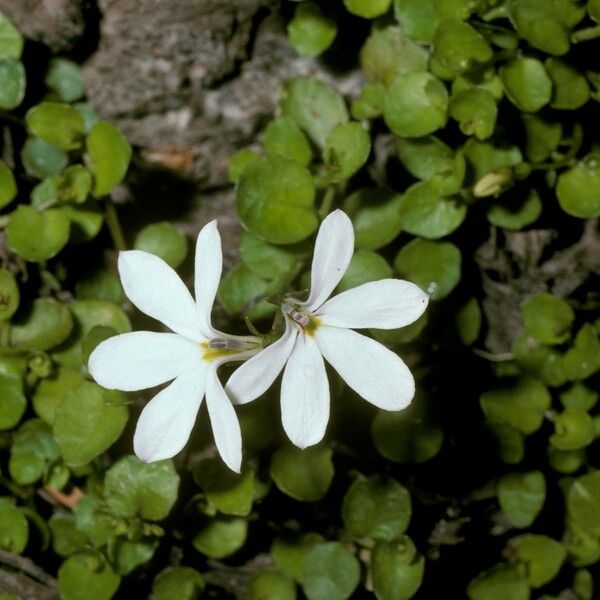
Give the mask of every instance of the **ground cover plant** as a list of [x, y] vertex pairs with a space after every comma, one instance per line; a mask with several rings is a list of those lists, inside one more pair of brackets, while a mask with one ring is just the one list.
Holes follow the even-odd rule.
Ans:
[[[571, 0], [311, 0], [268, 5], [286, 33], [290, 59], [311, 67], [279, 81], [278, 104], [247, 138], [228, 145], [226, 189], [235, 199], [211, 212], [200, 197], [201, 224], [182, 209], [183, 219], [154, 218], [146, 204], [157, 193], [173, 202], [193, 177], [181, 170], [191, 154], [142, 149], [131, 123], [119, 128], [81, 70], [88, 47], [63, 50], [47, 35], [45, 45], [25, 37], [6, 9], [0, 22], [0, 599], [217, 598], [339, 600], [350, 598], [582, 599], [593, 599], [600, 558], [600, 473], [598, 387], [600, 364], [600, 240], [599, 50], [600, 2]], [[161, 186], [139, 186], [149, 170], [159, 172]], [[353, 86], [341, 84], [343, 70], [354, 72]], [[244, 121], [243, 111], [230, 110], [227, 119]], [[235, 237], [222, 234], [234, 218]], [[98, 21], [97, 9], [83, 15]]]

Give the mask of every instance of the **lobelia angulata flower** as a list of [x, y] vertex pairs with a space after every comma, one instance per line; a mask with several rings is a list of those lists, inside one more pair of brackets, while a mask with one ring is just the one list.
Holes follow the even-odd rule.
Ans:
[[201, 229], [196, 243], [195, 264], [195, 301], [175, 271], [157, 256], [138, 250], [120, 252], [118, 267], [125, 294], [138, 309], [166, 325], [174, 334], [144, 331], [121, 334], [103, 341], [91, 354], [88, 365], [92, 377], [105, 388], [133, 391], [149, 388], [172, 381], [145, 406], [138, 421], [134, 436], [134, 451], [141, 460], [151, 462], [172, 457], [182, 450], [188, 440], [204, 396], [217, 449], [230, 469], [239, 472], [242, 458], [240, 427], [234, 409], [217, 376], [217, 367], [230, 360], [244, 360], [260, 350], [260, 340], [252, 336], [234, 336], [217, 331], [211, 325], [211, 313], [222, 271], [222, 248], [215, 220]]
[[281, 405], [283, 427], [291, 441], [300, 448], [316, 444], [323, 439], [329, 418], [330, 392], [323, 358], [328, 361], [351, 388], [370, 403], [389, 411], [401, 410], [410, 404], [415, 392], [415, 384], [411, 373], [399, 356], [378, 342], [352, 330], [363, 328], [393, 329], [405, 326], [415, 321], [424, 312], [429, 298], [418, 286], [406, 281], [391, 279], [369, 282], [329, 298], [348, 268], [354, 250], [354, 232], [349, 216], [337, 209], [323, 220], [317, 236], [311, 271], [311, 288], [307, 301], [300, 301], [293, 297], [286, 298], [281, 307], [285, 320], [285, 330], [282, 337], [248, 360], [233, 373], [225, 388], [233, 403], [242, 404], [255, 399], [267, 390], [282, 370]]

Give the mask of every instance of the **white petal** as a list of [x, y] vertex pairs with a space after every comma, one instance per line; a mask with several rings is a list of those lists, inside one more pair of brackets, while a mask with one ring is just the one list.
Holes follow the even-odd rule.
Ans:
[[202, 228], [197, 238], [195, 256], [195, 296], [199, 317], [204, 334], [208, 337], [212, 336], [211, 315], [212, 309], [221, 277], [222, 267], [222, 254], [221, 239], [217, 227], [217, 221], [213, 220]]
[[327, 216], [321, 224], [316, 240], [311, 270], [311, 288], [309, 297], [303, 304], [311, 312], [319, 308], [331, 294], [345, 273], [350, 263], [354, 248], [354, 233], [352, 224], [348, 216], [342, 211], [338, 209]]
[[391, 411], [403, 409], [410, 404], [415, 392], [415, 386], [413, 377], [405, 363], [394, 353], [378, 342], [349, 329], [325, 326], [320, 326], [315, 333], [316, 343], [325, 358], [335, 369], [351, 388], [369, 402], [380, 408]]
[[281, 406], [283, 427], [291, 441], [298, 447], [303, 448], [316, 444], [321, 441], [324, 435], [329, 418], [330, 395], [328, 381], [322, 356], [313, 338], [302, 334], [297, 336], [294, 348], [288, 361], [283, 376], [281, 390]]
[[407, 281], [392, 279], [386, 279], [366, 283], [341, 293], [328, 300], [317, 312], [324, 324], [348, 328], [367, 328], [392, 329], [406, 326], [420, 317], [427, 306], [429, 298], [418, 286]]
[[206, 389], [207, 406], [216, 446], [225, 464], [232, 470], [239, 473], [241, 469], [242, 451], [241, 431], [236, 413], [219, 380], [215, 369], [210, 369], [207, 374]]
[[197, 413], [204, 395], [207, 369], [201, 367], [180, 376], [176, 379], [166, 388], [156, 395], [144, 408], [137, 423], [133, 441], [135, 454], [142, 460], [146, 462], [152, 462], [172, 457], [182, 450], [188, 440], [194, 425]]
[[144, 313], [160, 321], [173, 331], [195, 341], [199, 341], [204, 338], [202, 334], [195, 304], [191, 295], [185, 285], [174, 270], [161, 259], [153, 254], [137, 250], [123, 252], [119, 254], [118, 266], [124, 290], [129, 299]]
[[88, 366], [90, 373], [97, 383], [108, 389], [117, 389], [125, 391], [134, 391], [153, 387], [171, 380], [188, 370], [201, 361], [200, 347], [195, 343], [177, 334], [140, 331], [122, 334], [109, 338], [98, 345], [90, 355]]
[[279, 339], [242, 364], [232, 375], [224, 388], [234, 404], [244, 404], [255, 399], [264, 393], [273, 383], [283, 368], [292, 351], [297, 334], [297, 330], [286, 322], [286, 330]]

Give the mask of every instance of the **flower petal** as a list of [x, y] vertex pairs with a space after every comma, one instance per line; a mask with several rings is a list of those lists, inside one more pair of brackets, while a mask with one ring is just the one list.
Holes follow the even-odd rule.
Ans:
[[239, 473], [241, 469], [242, 449], [241, 432], [237, 416], [229, 398], [226, 394], [214, 368], [208, 371], [206, 383], [206, 396], [209, 415], [216, 446], [225, 464], [232, 470]]
[[140, 331], [118, 335], [105, 340], [96, 347], [90, 356], [88, 366], [90, 373], [97, 383], [106, 388], [127, 391], [141, 390], [159, 385], [175, 378], [201, 361], [201, 352], [197, 344], [177, 334]]
[[224, 388], [234, 404], [244, 404], [255, 399], [264, 393], [273, 383], [283, 368], [292, 351], [298, 331], [286, 322], [286, 330], [280, 338], [241, 365], [231, 376]]
[[133, 441], [135, 454], [142, 460], [146, 462], [152, 462], [173, 457], [182, 450], [189, 438], [205, 391], [207, 368], [198, 368], [181, 375], [168, 386], [156, 395], [144, 408], [137, 423]]
[[415, 392], [414, 378], [405, 363], [394, 353], [378, 342], [349, 329], [325, 326], [320, 326], [315, 333], [316, 342], [322, 354], [352, 389], [369, 402], [380, 408], [391, 411], [403, 409], [410, 404]]
[[197, 308], [203, 332], [206, 337], [212, 337], [211, 314], [222, 272], [222, 254], [221, 239], [217, 227], [217, 221], [213, 220], [202, 228], [197, 238], [195, 256], [195, 293]]
[[132, 250], [119, 253], [118, 267], [124, 290], [127, 296], [142, 312], [160, 321], [173, 331], [192, 340], [197, 341], [204, 339], [200, 326], [194, 301], [185, 285], [174, 270], [161, 259], [153, 254], [137, 250]]
[[283, 376], [281, 388], [281, 406], [283, 426], [290, 440], [299, 448], [303, 448], [316, 444], [322, 440], [328, 423], [330, 400], [329, 386], [323, 359], [313, 338], [302, 334], [297, 336], [294, 347], [286, 366]]
[[341, 293], [328, 300], [319, 310], [317, 314], [321, 317], [323, 324], [347, 328], [367, 328], [392, 329], [406, 326], [420, 317], [427, 306], [429, 298], [420, 288], [411, 282], [394, 279], [385, 279], [377, 281], [369, 282]]
[[311, 312], [319, 308], [331, 294], [345, 273], [350, 263], [354, 248], [354, 233], [352, 224], [348, 216], [342, 211], [338, 209], [327, 216], [321, 224], [316, 240], [311, 270], [311, 288], [309, 297], [303, 304]]

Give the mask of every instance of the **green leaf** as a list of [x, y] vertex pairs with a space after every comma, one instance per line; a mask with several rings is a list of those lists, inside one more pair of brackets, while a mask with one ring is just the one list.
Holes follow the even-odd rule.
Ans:
[[504, 387], [490, 390], [482, 394], [480, 398], [480, 404], [487, 420], [493, 423], [499, 423], [509, 425], [527, 435], [531, 434], [539, 429], [543, 421], [545, 412], [550, 408], [551, 397], [547, 389], [539, 380], [528, 377], [522, 377], [514, 381], [509, 381]]
[[548, 456], [548, 462], [551, 467], [558, 472], [564, 474], [570, 474], [574, 473], [580, 469], [586, 460], [586, 453], [585, 449], [571, 450], [560, 450], [550, 445], [547, 450]]
[[126, 539], [118, 539], [112, 549], [114, 555], [111, 559], [116, 572], [121, 575], [127, 575], [137, 567], [146, 563], [152, 558], [158, 546], [158, 540], [133, 541]]
[[199, 461], [194, 469], [194, 479], [203, 490], [209, 504], [224, 514], [239, 516], [247, 516], [251, 511], [254, 498], [255, 486], [255, 479], [254, 470], [245, 467], [242, 474], [237, 474], [228, 469], [219, 458], [210, 458]]
[[[312, 159], [312, 151], [307, 138], [295, 121], [288, 117], [280, 117], [268, 123], [265, 131], [263, 141], [266, 153], [270, 156], [278, 156], [291, 159], [299, 163], [303, 166], [308, 166]], [[304, 4], [299, 4], [298, 9], [306, 5]]]
[[32, 398], [33, 409], [42, 420], [51, 425], [53, 423], [57, 408], [66, 394], [72, 389], [82, 384], [85, 380], [78, 370], [68, 367], [64, 367], [60, 366], [53, 375], [40, 381], [36, 389]]
[[588, 154], [573, 167], [559, 175], [556, 188], [556, 192], [560, 206], [567, 214], [581, 218], [593, 218], [600, 215], [600, 154]]
[[464, 220], [467, 210], [466, 204], [458, 198], [446, 198], [441, 196], [434, 181], [421, 181], [408, 188], [402, 197], [400, 205], [400, 212], [402, 229], [409, 233], [429, 239], [435, 239], [443, 237], [456, 230]]
[[498, 453], [502, 461], [508, 464], [517, 464], [523, 460], [525, 452], [525, 437], [523, 433], [512, 426], [490, 422], [488, 426], [493, 433], [496, 439]]
[[313, 502], [323, 497], [329, 489], [334, 473], [331, 449], [325, 446], [311, 447], [303, 450], [290, 446], [284, 446], [274, 452], [270, 463], [270, 475], [279, 489], [287, 495], [297, 500]]
[[73, 321], [69, 310], [67, 306], [50, 298], [37, 298], [26, 311], [19, 311], [13, 322], [11, 330], [11, 347], [18, 351], [35, 350], [47, 350], [56, 346], [68, 337], [73, 327]]
[[585, 104], [588, 100], [590, 96], [590, 89], [586, 78], [575, 69], [561, 60], [554, 58], [550, 58], [545, 61], [545, 67], [553, 83], [553, 95], [551, 105], [552, 108], [564, 110], [576, 110]]
[[26, 170], [30, 175], [39, 179], [43, 179], [56, 174], [68, 165], [68, 154], [63, 150], [54, 146], [39, 138], [30, 137], [26, 140], [21, 152], [21, 159]]
[[22, 35], [9, 18], [0, 12], [0, 59], [8, 57], [16, 60], [20, 58], [23, 49], [24, 41]]
[[13, 498], [8, 498], [0, 497], [0, 549], [9, 552], [16, 554], [21, 554], [26, 547], [29, 535], [29, 528], [27, 520], [23, 514], [13, 503]]
[[27, 401], [23, 391], [23, 384], [21, 378], [17, 375], [1, 373], [0, 376], [0, 396], [3, 400], [0, 404], [0, 431], [12, 429], [19, 423], [25, 411], [27, 405]]
[[108, 403], [107, 396], [104, 390], [94, 383], [85, 383], [69, 391], [57, 408], [53, 425], [54, 436], [66, 463], [75, 466], [86, 464], [110, 447], [122, 433], [128, 418], [128, 409], [123, 406], [112, 406]]
[[98, 557], [79, 554], [67, 559], [58, 570], [58, 587], [62, 600], [110, 600], [118, 589], [121, 578], [106, 564], [98, 564]]
[[72, 205], [72, 204], [60, 206], [57, 210], [69, 219], [71, 227], [70, 243], [82, 243], [92, 240], [99, 232], [104, 222], [104, 214], [102, 209], [99, 205], [96, 200], [90, 198], [84, 204]]
[[154, 578], [150, 600], [197, 600], [204, 589], [205, 585], [201, 574], [193, 568], [184, 566], [172, 566], [163, 570]]
[[248, 149], [242, 149], [232, 156], [229, 163], [228, 174], [229, 180], [233, 183], [237, 183], [246, 167], [259, 159], [262, 156]]
[[404, 137], [419, 137], [427, 135], [444, 126], [447, 119], [448, 94], [443, 83], [428, 72], [413, 72], [399, 75], [386, 93], [384, 104], [384, 120], [393, 132]]
[[381, 116], [383, 112], [384, 100], [386, 91], [386, 87], [380, 83], [374, 83], [363, 86], [358, 97], [352, 101], [351, 110], [352, 117], [358, 120], [367, 119], [372, 119]]
[[542, 203], [539, 194], [533, 188], [523, 202], [516, 198], [502, 196], [502, 198], [491, 203], [487, 211], [486, 215], [490, 223], [499, 227], [510, 230], [519, 230], [535, 222], [540, 216], [542, 212]]
[[521, 303], [520, 308], [526, 330], [543, 344], [554, 345], [564, 343], [569, 339], [571, 329], [575, 316], [574, 312], [570, 305], [564, 300], [548, 293], [539, 293], [528, 297]]
[[360, 577], [360, 567], [357, 559], [339, 542], [328, 542], [314, 545], [306, 556], [303, 567], [301, 581], [302, 588], [308, 600], [344, 600], [350, 597], [358, 585]]
[[479, 304], [475, 298], [470, 298], [457, 312], [455, 318], [456, 325], [460, 340], [465, 345], [471, 345], [476, 341], [480, 333], [482, 321], [482, 314]]
[[63, 150], [73, 150], [80, 147], [84, 130], [83, 119], [75, 109], [68, 104], [44, 101], [28, 110], [25, 119], [28, 132], [33, 135]]
[[414, 544], [408, 537], [404, 536], [402, 540], [395, 542], [381, 542], [377, 543], [371, 555], [370, 570], [373, 585], [373, 589], [378, 600], [407, 600], [413, 597], [420, 586], [424, 575], [425, 563], [424, 557], [416, 551]]
[[538, 59], [528, 58], [518, 58], [502, 66], [499, 71], [505, 91], [509, 99], [521, 110], [527, 112], [535, 112], [550, 102], [552, 95], [552, 82], [542, 63]]
[[383, 257], [375, 252], [367, 250], [358, 250], [354, 253], [349, 266], [336, 289], [337, 292], [342, 292], [360, 285], [364, 283], [392, 277], [392, 269]]
[[577, 334], [572, 348], [570, 348], [564, 356], [563, 364], [567, 377], [570, 381], [583, 380], [600, 370], [600, 341], [598, 338], [598, 334], [595, 329], [591, 324], [588, 323], [583, 325]]
[[274, 563], [282, 572], [295, 580], [295, 581], [300, 582], [305, 559], [309, 551], [316, 545], [324, 541], [323, 537], [319, 534], [311, 532], [305, 534], [301, 537], [291, 538], [276, 538], [271, 548], [271, 553]]
[[498, 565], [487, 571], [481, 573], [470, 582], [467, 589], [467, 593], [469, 600], [508, 600], [529, 600], [530, 596], [530, 591], [526, 579], [516, 568], [506, 565]]
[[249, 600], [295, 600], [297, 596], [294, 582], [284, 574], [277, 571], [263, 571], [253, 576], [248, 585], [248, 592]]
[[54, 57], [50, 61], [44, 80], [47, 86], [57, 94], [61, 101], [70, 103], [74, 102], [82, 98], [85, 92], [85, 84], [81, 69], [78, 64], [70, 60], [63, 58]]
[[353, 14], [364, 18], [371, 19], [382, 15], [386, 13], [390, 7], [392, 0], [344, 0], [344, 5], [349, 12]]
[[87, 536], [84, 533], [77, 529], [75, 517], [71, 513], [61, 512], [58, 511], [53, 513], [48, 522], [52, 537], [52, 549], [59, 555], [63, 557], [69, 556], [84, 548], [88, 542]]
[[549, 440], [551, 445], [560, 450], [575, 450], [584, 448], [593, 442], [595, 436], [594, 423], [591, 416], [587, 413], [579, 410], [571, 409], [567, 409], [554, 417], [554, 423], [555, 433], [551, 435]]
[[94, 178], [93, 194], [97, 197], [108, 195], [123, 179], [127, 171], [130, 162], [132, 151], [130, 144], [122, 133], [114, 125], [100, 120], [89, 132], [86, 139], [86, 163]]
[[121, 304], [125, 299], [124, 293], [119, 279], [112, 271], [104, 270], [99, 270], [90, 273], [77, 281], [75, 285], [75, 294], [78, 299], [88, 299], [105, 300], [117, 304]]
[[524, 528], [529, 527], [535, 520], [543, 507], [546, 497], [546, 483], [543, 475], [539, 470], [527, 472], [506, 474], [499, 479], [497, 493], [500, 506], [508, 519], [515, 527]]
[[11, 202], [17, 196], [17, 186], [11, 169], [0, 159], [0, 208], [2, 208]]
[[50, 209], [44, 212], [27, 205], [19, 205], [15, 211], [10, 215], [7, 227], [7, 235], [9, 247], [23, 259], [34, 262], [43, 262], [56, 255], [68, 242], [69, 236], [70, 222], [58, 209]]
[[372, 250], [378, 249], [386, 245], [396, 238], [401, 230], [401, 220], [399, 210], [402, 196], [386, 188], [377, 188], [367, 189], [363, 188], [357, 190], [347, 197], [343, 205], [344, 211], [352, 218], [355, 234], [355, 244], [357, 248]]
[[0, 322], [10, 319], [19, 307], [20, 299], [20, 294], [18, 285], [13, 274], [6, 269], [0, 268]]
[[589, 411], [595, 406], [600, 396], [597, 392], [580, 383], [575, 383], [568, 389], [559, 395], [561, 402], [566, 409], [569, 409], [581, 411]]
[[440, 450], [444, 439], [444, 431], [424, 416], [401, 412], [393, 412], [379, 411], [373, 420], [371, 428], [373, 440], [378, 452], [386, 459], [402, 463], [422, 463], [436, 456]]
[[344, 497], [341, 514], [346, 531], [355, 538], [359, 540], [376, 540], [391, 541], [399, 539], [405, 531], [409, 524], [412, 512], [410, 494], [406, 488], [393, 479], [383, 478], [379, 476], [374, 476], [367, 478], [360, 476], [350, 487]]
[[600, 471], [595, 470], [591, 472], [575, 479], [569, 488], [567, 495], [567, 505], [568, 517], [574, 527], [582, 532], [586, 532], [589, 536], [600, 537]]
[[144, 227], [136, 236], [133, 247], [137, 250], [142, 250], [160, 257], [173, 268], [177, 268], [184, 261], [188, 251], [188, 241], [185, 235], [181, 233], [170, 223], [166, 221], [161, 221], [150, 224]]
[[207, 556], [214, 559], [220, 559], [229, 556], [237, 551], [244, 545], [247, 535], [247, 521], [242, 518], [214, 518], [193, 538], [192, 542], [194, 546], [198, 551]]
[[334, 20], [327, 17], [322, 13], [318, 5], [313, 2], [304, 2], [296, 7], [293, 18], [289, 23], [287, 29], [289, 42], [300, 55], [307, 57], [312, 57], [317, 56], [327, 49], [332, 43], [337, 33], [337, 26]]
[[243, 225], [260, 238], [275, 244], [291, 244], [304, 240], [316, 230], [318, 221], [314, 206], [315, 196], [315, 187], [309, 171], [296, 162], [279, 157], [271, 157], [258, 160], [244, 170], [237, 189], [236, 207]]
[[332, 129], [337, 125], [348, 121], [348, 112], [342, 96], [330, 87], [318, 80], [303, 76], [290, 79], [285, 85], [281, 105], [283, 115], [292, 118], [318, 146], [323, 147], [328, 136]]
[[478, 182], [488, 173], [497, 171], [503, 167], [511, 167], [522, 163], [522, 154], [517, 146], [496, 147], [488, 143], [479, 141], [471, 137], [465, 144], [463, 149], [464, 154], [472, 169], [474, 182]]
[[325, 178], [331, 182], [338, 182], [346, 180], [359, 170], [365, 163], [369, 157], [371, 146], [370, 136], [358, 122], [341, 123], [333, 128], [327, 137], [323, 151], [323, 157], [325, 164]]
[[402, 28], [408, 36], [417, 41], [431, 42], [435, 32], [440, 22], [440, 16], [437, 7], [437, 1], [432, 1], [424, 2], [421, 0], [394, 0], [394, 14], [396, 19], [400, 24]]
[[428, 55], [427, 51], [408, 36], [398, 26], [389, 26], [384, 28], [374, 28], [360, 51], [360, 63], [362, 70], [369, 80], [382, 83], [387, 86], [392, 84], [398, 75], [405, 73], [427, 71]]
[[10, 57], [0, 57], [0, 109], [11, 110], [20, 105], [25, 95], [26, 81], [25, 71], [22, 63], [15, 59]]
[[582, 600], [593, 600], [594, 580], [589, 570], [582, 569], [578, 569], [575, 574], [572, 586], [573, 592]]
[[455, 245], [448, 242], [439, 242], [420, 239], [416, 239], [402, 248], [397, 255], [394, 263], [397, 270], [403, 277], [415, 283], [434, 300], [446, 297], [459, 282], [461, 274], [461, 255], [459, 250]]
[[555, 123], [549, 122], [533, 114], [523, 113], [522, 116], [526, 134], [526, 156], [530, 161], [538, 163], [545, 161], [558, 146], [562, 137], [562, 127], [560, 123]]
[[585, 14], [585, 9], [571, 0], [509, 0], [506, 4], [508, 15], [520, 35], [533, 46], [549, 54], [556, 56], [562, 55], [568, 52], [570, 32], [573, 26], [579, 22]]
[[495, 129], [497, 110], [496, 102], [492, 94], [486, 89], [476, 87], [463, 90], [453, 95], [450, 101], [449, 108], [449, 115], [458, 122], [461, 130], [465, 135], [474, 135], [477, 139], [482, 140], [489, 138], [493, 133]]
[[158, 521], [164, 519], [169, 513], [177, 498], [179, 483], [179, 477], [170, 460], [148, 463], [144, 463], [134, 456], [126, 456], [113, 465], [106, 473], [104, 488], [104, 494], [107, 505], [114, 514], [127, 518], [139, 517], [148, 521]]

